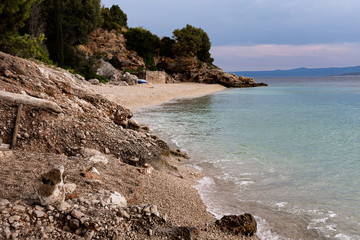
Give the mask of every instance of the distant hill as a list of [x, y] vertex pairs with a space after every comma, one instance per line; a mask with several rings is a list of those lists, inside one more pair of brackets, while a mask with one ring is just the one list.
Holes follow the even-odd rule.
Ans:
[[330, 68], [299, 68], [287, 70], [260, 71], [245, 71], [231, 72], [238, 76], [257, 77], [302, 77], [321, 76], [344, 75], [360, 75], [360, 66], [353, 66], [355, 67], [334, 68], [336, 67]]

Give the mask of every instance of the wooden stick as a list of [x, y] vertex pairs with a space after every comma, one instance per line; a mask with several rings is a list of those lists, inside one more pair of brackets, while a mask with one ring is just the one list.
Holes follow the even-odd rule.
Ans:
[[62, 109], [54, 102], [25, 95], [7, 92], [8, 91], [1, 91], [0, 89], [0, 99], [3, 100], [15, 103], [28, 105], [39, 108], [44, 109], [50, 110], [55, 112], [58, 113], [62, 112]]
[[16, 145], [16, 143], [18, 131], [19, 124], [22, 110], [23, 104], [19, 104], [17, 111], [17, 115], [16, 117], [14, 130], [13, 135], [11, 148], [14, 149]]

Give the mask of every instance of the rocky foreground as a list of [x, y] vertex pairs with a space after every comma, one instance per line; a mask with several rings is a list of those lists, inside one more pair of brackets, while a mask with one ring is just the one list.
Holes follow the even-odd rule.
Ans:
[[71, 74], [64, 70], [46, 66], [5, 54], [0, 51], [0, 239], [242, 239], [256, 239], [256, 223], [251, 215], [233, 216], [217, 221], [209, 214], [196, 191], [192, 186], [201, 175], [193, 169], [182, 166], [188, 156], [178, 150], [170, 149], [166, 143], [149, 132], [148, 127], [142, 126], [135, 120], [129, 110], [90, 91], [89, 83], [80, 76]]

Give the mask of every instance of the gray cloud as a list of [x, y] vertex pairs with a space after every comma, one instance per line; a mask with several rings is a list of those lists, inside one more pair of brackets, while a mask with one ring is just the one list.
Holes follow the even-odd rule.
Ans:
[[[119, 5], [128, 16], [128, 22], [131, 27], [142, 26], [159, 36], [171, 36], [174, 29], [181, 28], [188, 24], [203, 28], [209, 34], [213, 47], [220, 46], [242, 46], [267, 44], [284, 45], [297, 45], [301, 46], [315, 44], [322, 44], [326, 46], [333, 44], [348, 42], [348, 43], [360, 41], [360, 32], [358, 28], [360, 21], [360, 1], [356, 0], [224, 0], [220, 1], [210, 0], [130, 0], [101, 0], [108, 7], [114, 4]], [[214, 56], [219, 65], [226, 69], [231, 68], [229, 64], [230, 60], [225, 61], [219, 60], [218, 56]], [[315, 57], [303, 63], [299, 60], [307, 58], [303, 56], [293, 63], [298, 67], [314, 61]], [[273, 58], [269, 62], [281, 61]], [[246, 69], [254, 69], [255, 65]], [[287, 56], [288, 59], [295, 56]]]

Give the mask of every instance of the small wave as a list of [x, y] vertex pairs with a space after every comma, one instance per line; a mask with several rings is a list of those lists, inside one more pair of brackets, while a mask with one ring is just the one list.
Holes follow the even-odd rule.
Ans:
[[288, 203], [286, 202], [277, 202], [279, 203], [276, 203], [273, 205], [279, 208], [282, 208], [286, 206]]
[[353, 238], [344, 234], [340, 233], [342, 234], [338, 234], [334, 237], [337, 239], [342, 240], [353, 240]]
[[260, 239], [265, 240], [291, 240], [291, 239], [283, 237], [273, 232], [271, 228], [265, 219], [263, 219], [257, 216], [255, 216], [255, 218], [258, 224], [258, 230], [257, 234]]

